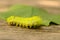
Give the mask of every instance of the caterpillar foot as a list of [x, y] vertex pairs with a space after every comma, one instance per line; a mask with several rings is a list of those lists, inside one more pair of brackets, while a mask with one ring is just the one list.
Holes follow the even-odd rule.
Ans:
[[16, 26], [16, 23], [10, 22], [11, 27], [12, 26]]

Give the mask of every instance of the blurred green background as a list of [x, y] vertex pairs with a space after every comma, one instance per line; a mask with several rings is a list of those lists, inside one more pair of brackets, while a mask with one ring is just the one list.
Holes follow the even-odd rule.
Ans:
[[60, 1], [58, 0], [0, 0], [0, 11], [2, 12], [3, 11], [7, 11], [9, 7], [15, 4], [23, 4], [28, 5], [35, 6], [43, 8], [49, 12], [49, 13], [53, 13], [57, 14], [60, 13]]

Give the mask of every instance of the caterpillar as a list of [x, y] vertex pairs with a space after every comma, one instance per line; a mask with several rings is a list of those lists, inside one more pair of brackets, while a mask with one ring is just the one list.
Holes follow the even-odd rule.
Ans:
[[36, 28], [40, 25], [42, 24], [42, 18], [38, 17], [40, 16], [35, 16], [27, 18], [26, 16], [26, 18], [22, 17], [15, 16], [11, 16], [6, 19], [8, 20], [6, 20], [9, 25], [15, 26], [19, 26], [25, 28]]

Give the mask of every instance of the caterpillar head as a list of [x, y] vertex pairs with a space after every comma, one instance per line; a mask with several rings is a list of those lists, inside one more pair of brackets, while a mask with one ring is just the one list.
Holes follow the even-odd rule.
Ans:
[[11, 24], [15, 24], [13, 23], [14, 19], [14, 16], [11, 16], [6, 19], [8, 20], [6, 20], [9, 25]]

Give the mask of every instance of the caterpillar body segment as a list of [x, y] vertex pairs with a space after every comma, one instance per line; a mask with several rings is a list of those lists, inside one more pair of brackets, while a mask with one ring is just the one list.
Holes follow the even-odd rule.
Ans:
[[20, 25], [20, 22], [21, 18], [20, 17], [16, 17], [15, 16], [14, 21], [16, 24], [16, 26]]
[[10, 26], [11, 24], [17, 26], [19, 26], [25, 28], [36, 28], [37, 26], [42, 24], [42, 19], [40, 17], [36, 16], [31, 17], [27, 18], [14, 16], [11, 16], [7, 18], [7, 21]]

